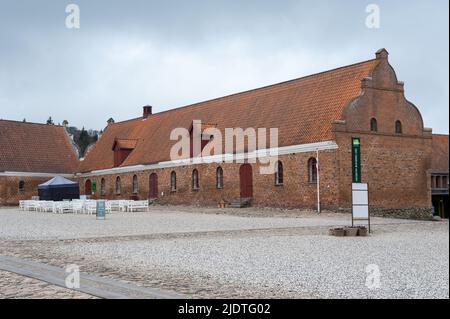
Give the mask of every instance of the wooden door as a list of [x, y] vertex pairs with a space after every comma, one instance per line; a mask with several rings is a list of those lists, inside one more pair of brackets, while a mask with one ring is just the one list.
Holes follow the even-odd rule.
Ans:
[[152, 173], [150, 176], [149, 181], [149, 197], [150, 199], [154, 199], [158, 197], [158, 177], [156, 173]]
[[240, 197], [243, 198], [252, 198], [253, 196], [253, 185], [252, 166], [249, 164], [243, 164], [242, 166], [241, 164], [239, 175], [240, 173]]
[[86, 180], [85, 185], [85, 195], [92, 195], [92, 187], [91, 180]]

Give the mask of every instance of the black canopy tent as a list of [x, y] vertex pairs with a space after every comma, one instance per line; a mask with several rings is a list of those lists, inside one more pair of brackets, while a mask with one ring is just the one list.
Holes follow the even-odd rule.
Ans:
[[42, 184], [38, 185], [38, 193], [40, 200], [46, 200], [61, 201], [67, 199], [79, 199], [79, 184], [60, 176], [57, 176]]

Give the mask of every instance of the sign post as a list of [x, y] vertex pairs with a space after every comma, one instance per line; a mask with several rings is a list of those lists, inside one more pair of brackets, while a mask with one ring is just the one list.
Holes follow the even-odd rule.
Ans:
[[104, 220], [105, 218], [105, 211], [106, 201], [102, 200], [100, 200], [96, 202], [96, 216], [97, 220]]
[[320, 200], [320, 173], [319, 156], [319, 150], [317, 150], [316, 153], [316, 162], [317, 180], [317, 209], [318, 213], [321, 213]]
[[368, 230], [370, 234], [370, 224], [369, 201], [369, 192], [367, 183], [362, 183], [361, 170], [361, 142], [359, 137], [353, 137], [352, 140], [352, 228], [354, 225], [354, 221], [359, 220], [368, 221]]

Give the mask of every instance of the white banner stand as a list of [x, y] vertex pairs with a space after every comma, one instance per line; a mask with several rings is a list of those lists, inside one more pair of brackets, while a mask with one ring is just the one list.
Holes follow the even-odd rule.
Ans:
[[368, 229], [370, 234], [370, 221], [369, 202], [368, 183], [352, 183], [352, 227], [354, 227], [354, 221], [368, 221]]

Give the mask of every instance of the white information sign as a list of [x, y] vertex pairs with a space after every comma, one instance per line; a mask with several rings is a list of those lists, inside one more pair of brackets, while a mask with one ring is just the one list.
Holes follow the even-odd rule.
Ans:
[[368, 183], [352, 183], [352, 226], [355, 220], [367, 220], [369, 225], [369, 232], [370, 230], [370, 223], [369, 206]]
[[353, 206], [353, 218], [356, 219], [368, 219], [369, 217], [368, 207], [366, 206]]

